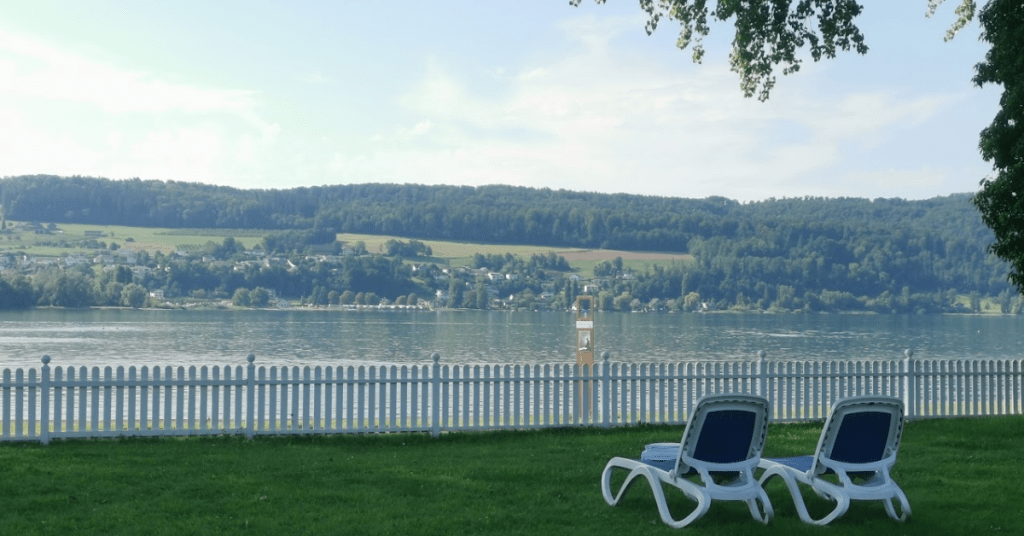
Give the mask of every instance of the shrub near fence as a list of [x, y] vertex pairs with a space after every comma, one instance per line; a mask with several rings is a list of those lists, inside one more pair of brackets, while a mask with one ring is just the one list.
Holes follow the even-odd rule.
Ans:
[[439, 354], [432, 355], [433, 364], [420, 366], [257, 367], [250, 353], [247, 367], [134, 367], [50, 368], [48, 356], [43, 356], [41, 369], [4, 369], [0, 392], [2, 407], [0, 441], [48, 441], [53, 438], [230, 434], [258, 435], [393, 432], [431, 432], [577, 426], [614, 426], [641, 423], [685, 423], [689, 410], [702, 395], [724, 392], [763, 394], [771, 401], [774, 421], [790, 422], [823, 419], [832, 402], [842, 397], [866, 394], [897, 396], [906, 402], [908, 418], [1022, 414], [1022, 360], [915, 360], [908, 349], [903, 359], [866, 361], [769, 361], [762, 351], [757, 361], [666, 364], [612, 364], [606, 351], [601, 362], [592, 368], [564, 365], [441, 365]]

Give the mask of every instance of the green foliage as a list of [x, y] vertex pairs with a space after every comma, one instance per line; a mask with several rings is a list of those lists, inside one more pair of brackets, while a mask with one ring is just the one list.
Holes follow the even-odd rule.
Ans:
[[446, 306], [450, 308], [456, 308], [462, 306], [465, 284], [465, 283], [456, 277], [452, 277], [449, 281], [448, 298]]
[[387, 256], [398, 256], [410, 258], [423, 257], [430, 257], [433, 253], [431, 248], [418, 240], [412, 240], [407, 243], [399, 240], [389, 239], [385, 244], [385, 248]]
[[232, 258], [245, 252], [244, 245], [231, 236], [224, 238], [220, 245], [210, 240], [202, 247], [205, 254], [218, 258]]
[[483, 279], [478, 279], [473, 291], [467, 296], [468, 300], [465, 304], [466, 308], [484, 309], [488, 309], [488, 295], [486, 291], [486, 287]]
[[1024, 39], [1024, 7], [1018, 0], [991, 0], [980, 10], [979, 19], [983, 32], [982, 39], [992, 45], [983, 62], [977, 65], [974, 81], [977, 85], [998, 84], [1003, 87], [999, 110], [991, 124], [981, 132], [980, 146], [982, 156], [993, 164], [996, 176], [981, 181], [982, 188], [973, 199], [985, 223], [994, 231], [995, 239], [990, 251], [1011, 264], [1009, 277], [1020, 292], [1024, 293], [1024, 64], [1020, 47]]
[[[181, 214], [201, 212], [211, 198], [221, 202], [216, 218], [219, 227], [237, 230], [244, 220], [237, 217], [236, 205], [243, 204], [261, 212], [261, 220], [304, 223], [299, 215], [311, 210], [322, 230], [265, 226], [264, 249], [278, 254], [301, 253], [310, 245], [328, 245], [336, 238], [331, 232], [383, 234], [389, 225], [396, 236], [439, 239], [488, 244], [577, 247], [684, 253], [693, 238], [730, 237], [738, 230], [781, 224], [808, 235], [858, 234], [861, 222], [871, 231], [893, 224], [910, 224], [911, 230], [985, 237], [984, 226], [961, 196], [917, 202], [887, 201], [878, 205], [863, 199], [786, 199], [744, 205], [724, 198], [690, 199], [585, 193], [505, 186], [467, 187], [371, 184], [265, 191], [240, 190], [196, 184], [174, 184], [174, 196], [167, 200], [169, 183], [37, 176], [0, 179], [0, 192], [8, 204], [7, 217], [33, 221], [47, 217], [54, 198], [66, 206], [90, 209], [91, 218], [104, 220], [96, 223], [176, 228], [186, 220]], [[931, 218], [925, 211], [937, 205], [952, 219]], [[109, 199], [136, 198], [137, 204], [123, 207]], [[162, 235], [171, 250], [176, 243], [173, 235]], [[71, 210], [73, 221], [81, 220], [80, 210]], [[118, 232], [138, 234], [137, 230], [122, 229]]]
[[240, 307], [249, 307], [251, 303], [251, 293], [248, 289], [244, 288], [237, 288], [232, 297], [232, 305]]
[[[976, 11], [976, 4], [974, 0], [962, 0], [961, 4], [957, 6], [955, 12], [957, 18], [948, 30], [944, 40], [949, 41], [962, 29], [972, 21]], [[931, 17], [936, 12], [938, 5], [944, 2], [944, 0], [929, 0], [927, 16]]]
[[593, 270], [594, 275], [597, 277], [613, 277], [622, 275], [623, 271], [624, 262], [621, 256], [618, 256], [611, 261], [603, 261], [596, 264]]
[[91, 278], [82, 272], [75, 270], [61, 270], [57, 268], [51, 268], [35, 274], [32, 280], [33, 287], [38, 300], [39, 305], [67, 307], [87, 307], [93, 305], [94, 301]]
[[[966, 194], [926, 200], [825, 198], [777, 199], [742, 204], [718, 197], [701, 200], [564, 192], [508, 187], [455, 188], [407, 185], [349, 185], [315, 190], [325, 200], [315, 209], [320, 229], [270, 231], [262, 241], [278, 254], [257, 261], [234, 236], [221, 237], [221, 244], [198, 236], [175, 235], [195, 246], [188, 257], [136, 253], [151, 272], [135, 281], [125, 267], [110, 275], [78, 272], [91, 287], [84, 301], [56, 290], [73, 288], [76, 276], [58, 282], [55, 274], [40, 274], [33, 286], [33, 301], [46, 305], [62, 303], [117, 305], [125, 284], [134, 282], [172, 298], [204, 292], [207, 296], [229, 298], [237, 289], [272, 288], [278, 295], [303, 298], [314, 304], [341, 303], [344, 292], [371, 293], [388, 300], [412, 293], [431, 296], [436, 288], [449, 287], [449, 307], [488, 307], [490, 295], [503, 299], [529, 290], [537, 300], [549, 293], [552, 308], [567, 308], [581, 288], [566, 289], [569, 262], [553, 248], [557, 243], [581, 248], [596, 242], [641, 251], [690, 252], [687, 262], [662, 261], [649, 264], [637, 259], [573, 261], [591, 264], [612, 299], [625, 293], [640, 303], [618, 304], [632, 310], [674, 304], [688, 311], [686, 296], [694, 292], [708, 308], [785, 311], [821, 311], [940, 312], [953, 310], [956, 296], [976, 291], [982, 297], [996, 297], [1008, 289], [1007, 266], [985, 249], [994, 238]], [[340, 252], [341, 244], [330, 229], [336, 224], [375, 228], [396, 210], [407, 217], [399, 223], [411, 233], [446, 240], [430, 243], [392, 238], [373, 244], [375, 252], [389, 240], [449, 259], [449, 253], [437, 251], [458, 238], [460, 251], [486, 251], [467, 258], [467, 265], [503, 275], [484, 284], [488, 296], [480, 297], [473, 273], [443, 275], [437, 264], [418, 264], [416, 273], [399, 259], [376, 255], [320, 257], [304, 253], [313, 246], [327, 246], [328, 252]], [[23, 178], [0, 179], [2, 197], [15, 206], [31, 206], [50, 194], [61, 196], [63, 190], [25, 189]], [[179, 185], [182, 206], [194, 210], [185, 191], [196, 196], [238, 194], [225, 210], [223, 221], [230, 221], [232, 203], [241, 203], [254, 194], [248, 191]], [[94, 198], [103, 199], [102, 192], [131, 187], [115, 181], [75, 178], [41, 185], [77, 187], [97, 189]], [[271, 211], [302, 204], [292, 197], [309, 195], [310, 188], [260, 193]], [[499, 237], [540, 246], [494, 246], [468, 241], [484, 235], [489, 245]], [[158, 236], [142, 228], [116, 228], [118, 236]], [[63, 236], [81, 232], [86, 227], [62, 224]], [[116, 218], [116, 213], [97, 208], [88, 214]], [[212, 255], [223, 262], [203, 261], [200, 254]], [[231, 235], [247, 233], [232, 226]], [[292, 221], [282, 215], [270, 219]]]
[[568, 272], [572, 268], [563, 256], [550, 252], [544, 255], [532, 254], [527, 258], [509, 253], [501, 254], [484, 254], [478, 253], [473, 256], [470, 266], [477, 269], [486, 269], [493, 272], [508, 273], [515, 273], [535, 276], [544, 270]]
[[[854, 50], [863, 55], [868, 50], [863, 36], [853, 22], [863, 8], [853, 0], [800, 0], [796, 2], [745, 2], [719, 0], [710, 8], [704, 0], [639, 0], [648, 17], [646, 32], [651, 35], [663, 17], [678, 22], [681, 28], [677, 45], [681, 50], [693, 45], [693, 60], [699, 64], [704, 54], [702, 39], [710, 33], [708, 18], [722, 22], [732, 19], [736, 33], [729, 59], [732, 70], [740, 74], [742, 91], [748, 98], [756, 93], [761, 101], [766, 101], [775, 83], [774, 68], [781, 65], [783, 75], [798, 71], [801, 63], [796, 51], [805, 46], [814, 60], [833, 58], [838, 50]], [[1019, 0], [990, 0], [978, 13], [983, 30], [982, 39], [993, 45], [984, 61], [976, 65], [976, 85], [1001, 84], [1004, 88], [999, 111], [990, 126], [981, 133], [980, 148], [984, 158], [993, 163], [997, 177], [981, 180], [982, 189], [973, 199], [985, 222], [996, 234], [991, 251], [1011, 264], [1009, 278], [1024, 294], [1024, 141], [1024, 63], [1021, 59], [1020, 43], [1024, 42], [1024, 8]], [[977, 10], [975, 0], [962, 0], [955, 10], [956, 18], [944, 37], [948, 41], [972, 20]], [[927, 14], [932, 17], [943, 0], [929, 0]], [[570, 0], [570, 4], [578, 6], [581, 0]]]
[[281, 254], [302, 253], [312, 246], [323, 246], [334, 245], [331, 252], [336, 253], [340, 252], [340, 244], [336, 243], [336, 234], [333, 230], [315, 229], [297, 231], [293, 230], [271, 233], [264, 237], [261, 244], [265, 251], [275, 254]]
[[[705, 54], [703, 40], [711, 31], [710, 20], [733, 25], [735, 33], [729, 58], [730, 68], [740, 76], [740, 85], [745, 97], [758, 96], [759, 100], [767, 101], [775, 83], [775, 67], [781, 67], [784, 75], [799, 71], [802, 62], [800, 51], [805, 49], [814, 61], [834, 58], [839, 51], [853, 50], [860, 54], [866, 54], [868, 50], [864, 37], [853, 21], [863, 10], [855, 0], [742, 1], [734, 0], [720, 0], [709, 7], [707, 0], [640, 0], [640, 5], [649, 17], [644, 27], [649, 36], [654, 32], [662, 19], [678, 22], [680, 29], [676, 44], [680, 51], [692, 47], [692, 60], [700, 64]], [[972, 20], [976, 10], [975, 0], [962, 0], [955, 12], [956, 18], [944, 38], [948, 41]], [[927, 16], [932, 16], [943, 0], [928, 0]], [[582, 0], [570, 0], [571, 5], [578, 6]], [[1015, 4], [1016, 0], [1007, 0], [1006, 4]], [[600, 5], [606, 0], [594, 0]]]
[[9, 309], [23, 309], [28, 308], [36, 303], [35, 294], [28, 279], [25, 276], [17, 275], [8, 280], [0, 277], [0, 310]]
[[[703, 40], [711, 31], [708, 19], [720, 22], [731, 21], [736, 30], [729, 59], [731, 70], [739, 74], [741, 89], [746, 97], [758, 96], [759, 100], [766, 101], [775, 83], [774, 69], [781, 65], [783, 75], [797, 72], [801, 66], [800, 50], [805, 49], [815, 62], [823, 58], [834, 58], [837, 52], [852, 50], [864, 55], [868, 49], [854, 19], [861, 13], [862, 7], [854, 0], [800, 0], [796, 2], [764, 2], [717, 1], [711, 9], [705, 0], [641, 0], [640, 4], [648, 17], [645, 29], [650, 36], [663, 18], [680, 23], [680, 30], [677, 45], [682, 51], [693, 46], [693, 61], [700, 64], [705, 53]], [[570, 4], [578, 6], [581, 0], [570, 0]]]
[[[125, 266], [117, 266], [100, 271], [93, 280], [93, 301], [87, 305], [114, 306], [123, 306], [141, 307], [141, 305], [130, 305], [125, 302], [125, 296], [124, 292], [126, 284], [132, 283], [133, 277], [131, 270]], [[145, 296], [145, 287], [140, 287], [143, 293], [143, 304]]]
[[266, 289], [262, 287], [257, 287], [252, 290], [249, 296], [249, 305], [252, 307], [262, 308], [268, 306], [270, 301], [270, 292]]
[[123, 287], [120, 297], [120, 305], [137, 309], [143, 307], [146, 303], [148, 294], [144, 286], [134, 283], [129, 283]]

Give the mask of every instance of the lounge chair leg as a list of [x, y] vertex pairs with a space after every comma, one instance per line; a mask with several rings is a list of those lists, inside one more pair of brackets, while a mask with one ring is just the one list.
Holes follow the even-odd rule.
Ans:
[[[782, 478], [792, 498], [800, 518], [803, 522], [820, 526], [826, 525], [847, 512], [852, 500], [869, 501], [882, 500], [888, 516], [895, 521], [904, 521], [910, 516], [910, 505], [904, 493], [891, 478], [889, 472], [895, 463], [903, 428], [905, 406], [903, 401], [893, 397], [866, 395], [840, 399], [833, 404], [820, 435], [814, 454], [783, 458], [762, 458], [757, 465], [763, 472], [759, 481], [763, 488], [767, 481], [777, 476]], [[817, 520], [811, 517], [801, 491], [805, 486], [824, 500], [834, 502], [831, 512]]]
[[617, 494], [612, 495], [611, 484], [611, 478], [614, 469], [619, 468], [609, 463], [604, 470], [602, 474], [602, 494], [607, 504], [614, 506], [618, 503], [620, 499], [636, 480], [637, 476], [645, 476], [650, 482], [651, 478], [650, 473], [641, 467], [635, 468], [628, 474]]
[[[641, 476], [650, 484], [662, 522], [673, 528], [682, 528], [701, 518], [709, 510], [712, 500], [745, 501], [754, 518], [764, 523], [770, 522], [774, 514], [769, 498], [754, 478], [754, 471], [760, 461], [768, 425], [770, 404], [764, 397], [738, 393], [710, 395], [701, 398], [690, 414], [680, 443], [647, 444], [639, 460], [616, 457], [608, 460], [601, 477], [602, 496], [609, 505], [616, 505], [630, 486]], [[677, 489], [688, 498], [696, 502], [696, 508], [682, 519], [674, 519], [666, 498], [666, 490]], [[616, 469], [628, 472], [618, 491], [613, 491], [612, 474]], [[711, 472], [735, 475], [725, 483], [717, 483]]]
[[[754, 499], [750, 499], [746, 501], [747, 504], [752, 516], [758, 521], [764, 524], [770, 523], [774, 517], [774, 513], [772, 505], [765, 492], [762, 490], [758, 497]], [[758, 502], [762, 505], [759, 509]]]
[[762, 486], [773, 477], [778, 476], [783, 480], [792, 498], [799, 517], [805, 523], [822, 526], [826, 525], [847, 511], [850, 503], [849, 498], [839, 494], [830, 493], [814, 486], [808, 482], [816, 493], [826, 499], [837, 502], [835, 508], [826, 516], [818, 520], [813, 519], [809, 514], [798, 483], [791, 473], [783, 470], [770, 470], [763, 474], [759, 482]]
[[835, 508], [826, 516], [816, 521], [811, 521], [814, 525], [824, 526], [846, 513], [850, 505], [850, 501], [848, 497], [840, 495], [832, 498], [836, 503]]
[[[906, 520], [911, 514], [911, 509], [908, 501], [902, 490], [898, 490], [897, 496], [888, 498], [883, 501], [888, 516], [893, 519], [901, 522]], [[898, 516], [895, 508], [894, 499], [898, 499], [900, 506], [900, 513]]]
[[683, 519], [677, 520], [672, 517], [664, 492], [661, 480], [645, 467], [641, 466], [633, 468], [628, 475], [616, 494], [612, 494], [611, 483], [611, 477], [614, 470], [626, 468], [614, 465], [615, 458], [606, 465], [602, 475], [602, 494], [607, 504], [614, 507], [629, 488], [636, 482], [638, 476], [646, 478], [651, 487], [659, 512], [662, 522], [674, 528], [681, 528], [701, 518], [710, 509], [711, 497], [692, 486], [682, 486], [678, 487], [686, 496], [697, 502], [697, 508]]
[[685, 486], [676, 487], [687, 496], [697, 502], [696, 508], [687, 516], [681, 520], [677, 520], [673, 518], [669, 509], [662, 484], [657, 478], [651, 475], [651, 479], [652, 491], [658, 506], [660, 516], [663, 522], [673, 528], [682, 528], [699, 519], [706, 514], [710, 507], [711, 503], [711, 497], [707, 494], [693, 487]]

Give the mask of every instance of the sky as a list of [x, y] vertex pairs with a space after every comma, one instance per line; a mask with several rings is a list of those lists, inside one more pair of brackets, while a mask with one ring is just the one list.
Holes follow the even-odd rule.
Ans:
[[817, 63], [807, 60], [797, 74], [779, 77], [768, 102], [742, 96], [738, 76], [727, 68], [733, 27], [720, 22], [705, 41], [707, 55], [699, 66], [675, 46], [679, 28], [664, 20], [652, 37], [644, 32], [645, 15], [635, 0], [584, 1], [574, 8], [565, 0], [298, 1], [37, 1], [0, 3], [0, 177], [32, 174], [77, 175], [117, 179], [170, 180], [262, 189], [361, 183], [500, 185], [691, 198], [722, 196], [741, 201], [804, 196], [923, 199], [977, 190], [979, 181], [993, 173], [978, 151], [978, 134], [996, 114], [1001, 88], [973, 86], [973, 69], [988, 49], [975, 22], [949, 42], [942, 41], [959, 0], [949, 0], [927, 19], [927, 0], [862, 0], [863, 13], [858, 20], [870, 50], [864, 57], [851, 52]]

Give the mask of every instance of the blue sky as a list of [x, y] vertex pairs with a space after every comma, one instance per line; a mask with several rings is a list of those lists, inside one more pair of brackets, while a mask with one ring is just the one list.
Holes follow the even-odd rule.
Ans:
[[860, 25], [871, 51], [865, 56], [847, 53], [832, 61], [806, 62], [799, 74], [780, 76], [768, 103], [744, 98], [727, 62], [731, 27], [714, 26], [703, 65], [674, 47], [677, 29], [665, 21], [651, 38], [643, 31], [645, 16], [634, 0], [570, 7], [567, 0], [471, 1], [208, 2], [38, 1], [0, 4], [0, 175], [49, 174], [188, 181], [245, 188], [273, 188], [373, 182], [470, 185], [503, 184], [561, 189], [696, 198], [718, 195], [743, 201], [797, 196], [926, 198], [973, 191], [992, 168], [978, 156], [978, 135], [998, 110], [999, 88], [976, 89], [969, 80], [986, 51], [975, 22], [950, 42], [942, 42], [957, 1], [948, 0], [933, 18], [926, 18], [927, 0], [865, 0]]

